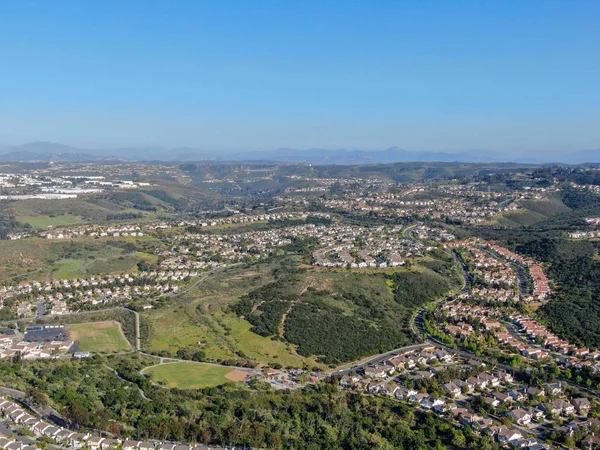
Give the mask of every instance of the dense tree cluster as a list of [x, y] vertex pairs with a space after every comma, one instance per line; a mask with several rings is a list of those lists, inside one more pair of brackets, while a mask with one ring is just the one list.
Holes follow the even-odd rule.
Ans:
[[[478, 436], [468, 430], [461, 430], [435, 415], [422, 413], [392, 400], [339, 391], [336, 385], [326, 383], [295, 391], [273, 391], [259, 383], [251, 390], [229, 386], [199, 390], [168, 390], [152, 386], [137, 370], [150, 363], [140, 356], [116, 356], [107, 359], [98, 357], [85, 361], [41, 361], [22, 363], [0, 361], [0, 377], [2, 384], [22, 389], [38, 402], [49, 402], [64, 414], [75, 428], [93, 428], [139, 439], [157, 439], [173, 441], [247, 445], [257, 448], [286, 449], [403, 449], [410, 450], [470, 448], [497, 449], [491, 438]], [[138, 389], [143, 389], [146, 400]]]

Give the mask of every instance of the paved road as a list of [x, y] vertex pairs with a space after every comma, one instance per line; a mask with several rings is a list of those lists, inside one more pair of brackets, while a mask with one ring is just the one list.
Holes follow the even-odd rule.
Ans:
[[0, 387], [0, 394], [12, 397], [12, 398], [19, 399], [25, 397], [25, 393], [21, 391], [5, 387]]
[[416, 240], [413, 235], [413, 229], [419, 225], [418, 223], [408, 227], [404, 230], [404, 234], [407, 238], [412, 240]]

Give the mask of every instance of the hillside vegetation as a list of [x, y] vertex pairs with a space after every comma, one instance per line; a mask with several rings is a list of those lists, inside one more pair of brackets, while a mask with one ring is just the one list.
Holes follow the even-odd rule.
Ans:
[[[333, 364], [355, 360], [368, 355], [379, 353], [413, 343], [408, 321], [415, 308], [444, 294], [457, 284], [456, 278], [445, 276], [423, 266], [416, 266], [409, 269], [403, 269], [390, 273], [363, 273], [346, 271], [326, 272], [293, 270], [278, 279], [251, 292], [232, 307], [234, 311], [253, 325], [252, 331], [263, 336], [269, 336], [286, 341], [296, 346], [298, 354], [305, 356], [315, 356], [324, 363]], [[442, 268], [449, 270], [445, 265], [452, 265], [451, 261], [440, 262]]]
[[555, 239], [541, 239], [528, 242], [516, 248], [521, 252], [535, 257], [549, 265], [548, 273], [551, 279], [556, 283], [557, 291], [550, 302], [539, 311], [555, 332], [566, 339], [580, 346], [600, 347], [600, 330], [597, 325], [600, 321], [600, 261], [596, 257], [599, 246], [599, 242], [574, 241]]
[[539, 224], [552, 217], [570, 212], [571, 208], [566, 205], [559, 197], [550, 197], [540, 200], [524, 200], [520, 202], [524, 210], [502, 215], [498, 221], [499, 224], [507, 227], [526, 227]]
[[239, 298], [264, 285], [272, 282], [286, 270], [285, 262], [277, 260], [260, 264], [244, 265], [213, 273], [201, 280], [198, 285], [182, 296], [173, 298], [165, 306], [143, 313], [143, 318], [149, 325], [150, 332], [149, 339], [143, 343], [145, 349], [153, 353], [168, 356], [176, 356], [186, 359], [213, 361], [229, 364], [254, 366], [263, 363], [274, 365], [297, 367], [311, 367], [317, 364], [315, 359], [299, 356], [291, 344], [268, 336], [262, 336], [252, 331], [252, 324], [236, 315], [230, 308]]
[[141, 261], [153, 261], [156, 257], [152, 254], [156, 241], [152, 238], [146, 236], [139, 238], [129, 238], [104, 240], [85, 237], [69, 241], [53, 241], [40, 238], [33, 238], [18, 240], [8, 240], [0, 241], [0, 279], [17, 281], [35, 279], [71, 278], [89, 275], [97, 275], [109, 273], [118, 273], [137, 269], [136, 265]]

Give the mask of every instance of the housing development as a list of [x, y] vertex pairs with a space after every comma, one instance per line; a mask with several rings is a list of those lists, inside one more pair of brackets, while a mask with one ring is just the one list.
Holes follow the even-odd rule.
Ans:
[[600, 448], [600, 269], [599, 262], [600, 172], [598, 168], [504, 164], [424, 163], [352, 166], [318, 166], [299, 164], [175, 163], [19, 163], [0, 166], [0, 447], [13, 450], [39, 448], [177, 450], [220, 448], [516, 448], [528, 449]]

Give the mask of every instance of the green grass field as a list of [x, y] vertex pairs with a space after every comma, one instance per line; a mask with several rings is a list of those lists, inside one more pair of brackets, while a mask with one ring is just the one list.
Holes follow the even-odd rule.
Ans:
[[30, 224], [32, 227], [40, 229], [46, 229], [50, 227], [63, 226], [77, 224], [82, 222], [83, 218], [80, 216], [69, 214], [65, 214], [59, 215], [53, 217], [45, 215], [35, 216], [21, 216], [17, 218], [19, 222], [26, 223]]
[[221, 385], [231, 381], [224, 376], [234, 371], [230, 368], [196, 363], [175, 362], [151, 367], [143, 372], [148, 375], [156, 382], [170, 388], [196, 389]]
[[59, 260], [54, 263], [52, 269], [54, 278], [73, 278], [98, 274], [118, 273], [137, 270], [136, 265], [141, 259], [152, 260], [153, 256], [135, 252], [127, 254], [122, 252], [121, 249], [107, 248], [89, 255], [85, 258], [68, 258]]
[[97, 353], [101, 352], [112, 353], [131, 350], [129, 344], [122, 335], [118, 322], [97, 322], [95, 323], [87, 323], [67, 325], [67, 329], [72, 340], [79, 342], [79, 350]]

